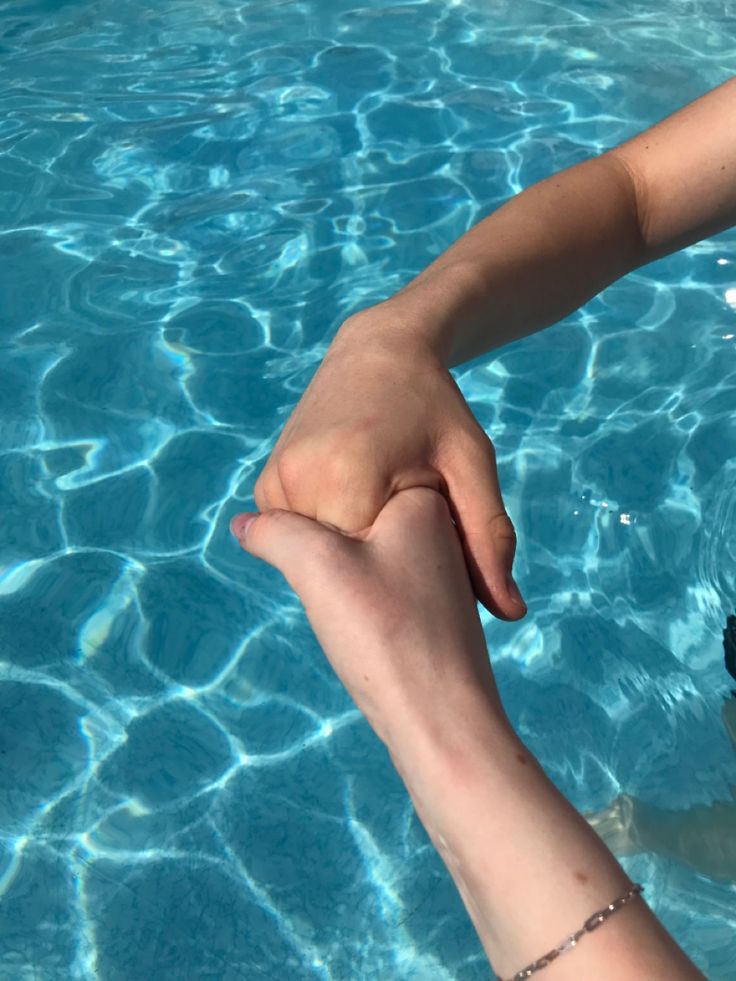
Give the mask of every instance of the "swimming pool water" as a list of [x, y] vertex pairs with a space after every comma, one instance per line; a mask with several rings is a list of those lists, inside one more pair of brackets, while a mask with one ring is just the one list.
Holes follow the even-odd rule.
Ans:
[[[729, 77], [736, 63], [732, 14], [721, 0], [570, 0], [564, 6], [535, 0], [368, 2], [9, 0], [0, 3], [0, 268], [3, 355], [0, 365], [0, 981], [215, 979], [472, 981], [490, 976], [486, 960], [448, 875], [419, 825], [385, 753], [325, 663], [297, 602], [278, 574], [242, 553], [227, 531], [231, 515], [253, 507], [252, 487], [283, 424], [345, 316], [393, 293], [478, 219], [529, 183], [619, 142]], [[731, 799], [736, 757], [720, 715], [729, 680], [723, 669], [720, 631], [736, 600], [734, 540], [736, 500], [736, 235], [730, 232], [631, 274], [558, 326], [455, 371], [472, 408], [495, 441], [505, 499], [520, 536], [516, 569], [530, 612], [519, 624], [484, 619], [496, 676], [512, 721], [564, 793], [582, 810], [604, 808], [622, 791], [670, 811]], [[733, 978], [736, 948], [736, 885], [651, 851], [621, 859], [667, 926], [711, 980]]]

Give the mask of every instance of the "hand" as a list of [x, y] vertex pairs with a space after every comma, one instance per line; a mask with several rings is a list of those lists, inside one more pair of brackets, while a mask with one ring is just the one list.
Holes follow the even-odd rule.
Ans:
[[[235, 516], [230, 527], [248, 551], [279, 568], [299, 595], [326, 655], [391, 756], [426, 830], [450, 871], [496, 973], [503, 977], [551, 947], [551, 942], [630, 887], [628, 877], [596, 834], [557, 790], [515, 733], [504, 712], [493, 676], [460, 544], [444, 498], [428, 488], [411, 488], [393, 495], [362, 540], [352, 539], [299, 514], [279, 509], [255, 516], [246, 530], [244, 516]], [[630, 905], [601, 936], [596, 932], [556, 976], [608, 979], [704, 979], [644, 904]]]
[[355, 539], [364, 539], [387, 501], [397, 492], [413, 487], [428, 487], [445, 496], [461, 537], [465, 558], [476, 596], [489, 611], [503, 620], [518, 620], [527, 610], [511, 575], [516, 542], [514, 529], [501, 498], [493, 446], [471, 413], [449, 371], [430, 350], [395, 330], [391, 335], [376, 322], [382, 315], [380, 306], [360, 314], [345, 325], [287, 423], [255, 487], [255, 500], [260, 511], [276, 508], [290, 510], [331, 525]]
[[482, 704], [485, 712], [489, 707], [505, 720], [489, 662], [485, 641], [462, 551], [445, 499], [426, 488], [413, 488], [393, 495], [362, 540], [353, 539], [301, 515], [276, 509], [256, 516], [244, 531], [244, 516], [233, 517], [230, 528], [246, 550], [279, 569], [302, 600], [312, 627], [332, 666], [380, 738], [390, 743], [391, 719], [453, 728], [452, 713]]

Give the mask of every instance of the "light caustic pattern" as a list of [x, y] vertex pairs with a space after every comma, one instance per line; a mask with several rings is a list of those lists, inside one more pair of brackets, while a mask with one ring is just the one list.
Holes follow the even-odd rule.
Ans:
[[[489, 972], [470, 922], [383, 752], [322, 659], [297, 603], [277, 574], [243, 555], [227, 532], [231, 515], [253, 506], [252, 486], [286, 418], [345, 316], [393, 293], [479, 218], [534, 180], [612, 146], [728, 77], [735, 55], [727, 4], [719, 2], [366, 2], [194, 1], [0, 2], [0, 276], [3, 298], [0, 457], [0, 981], [229, 979], [475, 981]], [[556, 327], [456, 373], [470, 404], [496, 444], [505, 496], [519, 533], [518, 572], [531, 612], [520, 624], [485, 622], [496, 674], [512, 720], [563, 791], [582, 809], [602, 808], [623, 791], [671, 811], [728, 799], [736, 763], [720, 714], [726, 681], [719, 632], [734, 601], [736, 238], [727, 234], [632, 274]], [[621, 859], [663, 919], [711, 979], [725, 979], [736, 957], [735, 884], [704, 875], [697, 862], [651, 852]]]

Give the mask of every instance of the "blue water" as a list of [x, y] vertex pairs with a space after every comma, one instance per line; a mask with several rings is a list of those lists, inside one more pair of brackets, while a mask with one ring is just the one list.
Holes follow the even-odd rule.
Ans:
[[[0, 981], [251, 979], [343, 981], [475, 981], [489, 976], [487, 962], [448, 875], [425, 835], [383, 750], [324, 661], [295, 598], [278, 574], [241, 552], [227, 530], [231, 515], [253, 507], [253, 484], [291, 410], [345, 316], [392, 294], [482, 216], [529, 183], [614, 145], [730, 76], [734, 66], [733, 22], [721, 0], [616, 0], [423, 2], [227, 0], [5, 0], [0, 3], [0, 419]], [[731, 799], [736, 757], [720, 713], [730, 680], [723, 670], [720, 630], [736, 602], [736, 234], [730, 232], [631, 274], [556, 327], [454, 372], [474, 412], [495, 441], [504, 496], [519, 533], [517, 572], [530, 612], [519, 624], [483, 618], [496, 675], [512, 721], [563, 792], [582, 810], [606, 808], [620, 792], [672, 811]], [[661, 851], [621, 858], [667, 926], [711, 980], [732, 978], [736, 953], [736, 886]]]

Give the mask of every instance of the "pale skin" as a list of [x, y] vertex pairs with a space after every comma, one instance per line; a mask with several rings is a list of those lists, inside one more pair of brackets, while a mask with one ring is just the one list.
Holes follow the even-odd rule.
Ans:
[[[461, 544], [444, 497], [427, 488], [412, 488], [392, 496], [362, 539], [353, 539], [304, 516], [280, 509], [258, 515], [246, 529], [242, 515], [232, 520], [231, 529], [247, 551], [278, 568], [301, 599], [318, 640], [341, 681], [384, 744], [413, 801], [416, 811], [452, 876], [495, 972], [504, 980], [560, 943], [592, 914], [626, 892], [632, 882], [600, 838], [554, 786], [514, 730], [504, 710], [494, 678]], [[687, 981], [704, 977], [653, 914], [642, 897], [636, 898], [542, 971], [546, 981], [591, 978], [601, 981]]]
[[[260, 516], [251, 527], [244, 547], [282, 570], [299, 596], [333, 667], [387, 748], [434, 843], [448, 866], [496, 972], [506, 978], [560, 942], [591, 914], [625, 892], [630, 882], [604, 843], [553, 786], [513, 730], [502, 708], [485, 649], [473, 596], [498, 617], [514, 621], [527, 613], [511, 575], [517, 538], [502, 499], [492, 444], [473, 417], [448, 369], [557, 322], [627, 272], [736, 224], [736, 80], [731, 80], [623, 145], [529, 187], [478, 224], [395, 296], [346, 320], [282, 433], [254, 489]], [[590, 977], [602, 981], [703, 978], [639, 897], [543, 971], [547, 981]]]
[[448, 369], [555, 323], [627, 272], [736, 224], [736, 79], [732, 79], [621, 146], [556, 174], [524, 190], [470, 230], [396, 295], [349, 318], [340, 328], [324, 360], [292, 414], [255, 486], [256, 507], [288, 509], [330, 524], [358, 540], [366, 536], [385, 503], [400, 490], [421, 485], [445, 495], [458, 528], [476, 598], [497, 617], [515, 621], [527, 613], [511, 574], [516, 542], [514, 528], [503, 503], [492, 443], [473, 417]]

